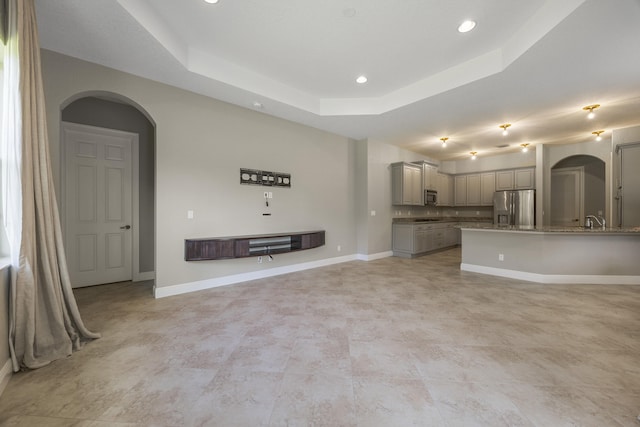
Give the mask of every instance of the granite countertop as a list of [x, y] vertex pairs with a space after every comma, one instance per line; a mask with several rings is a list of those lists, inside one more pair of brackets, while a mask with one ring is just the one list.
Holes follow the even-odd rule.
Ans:
[[416, 223], [426, 223], [449, 222], [475, 222], [473, 223], [482, 222], [480, 223], [489, 222], [493, 222], [493, 217], [403, 217], [401, 218], [393, 218], [393, 223], [407, 223], [411, 224]]
[[640, 226], [634, 227], [608, 227], [604, 228], [600, 227], [596, 227], [589, 229], [579, 226], [574, 227], [554, 226], [511, 226], [488, 224], [477, 224], [472, 226], [464, 226], [459, 228], [482, 230], [513, 232], [540, 233], [557, 233], [606, 234], [615, 234], [636, 233], [640, 234]]

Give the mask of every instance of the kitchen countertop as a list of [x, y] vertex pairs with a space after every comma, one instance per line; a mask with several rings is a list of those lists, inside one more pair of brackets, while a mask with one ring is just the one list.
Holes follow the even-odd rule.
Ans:
[[477, 224], [470, 226], [460, 226], [463, 229], [491, 231], [512, 232], [535, 233], [560, 233], [583, 234], [640, 234], [640, 226], [634, 227], [607, 227], [603, 229], [602, 227], [595, 227], [591, 229], [586, 229], [580, 226], [573, 227], [555, 226], [538, 226], [534, 227], [530, 226], [511, 226], [488, 224]]
[[404, 223], [409, 224], [422, 223], [463, 222], [472, 222], [476, 223], [493, 222], [493, 218], [485, 217], [405, 217], [401, 218], [393, 218], [393, 223]]

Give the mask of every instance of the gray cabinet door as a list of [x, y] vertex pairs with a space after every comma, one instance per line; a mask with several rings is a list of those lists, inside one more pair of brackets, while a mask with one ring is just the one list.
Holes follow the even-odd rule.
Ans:
[[467, 193], [466, 206], [481, 206], [481, 174], [473, 174], [471, 175], [467, 175]]
[[467, 206], [467, 176], [463, 175], [464, 176], [455, 176], [454, 195], [454, 206]]

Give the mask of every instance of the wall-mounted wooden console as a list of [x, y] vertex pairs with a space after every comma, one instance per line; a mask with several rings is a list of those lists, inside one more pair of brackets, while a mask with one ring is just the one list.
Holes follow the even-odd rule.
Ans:
[[325, 230], [317, 231], [260, 235], [191, 239], [185, 239], [185, 261], [193, 261], [226, 259], [277, 254], [309, 249], [325, 245]]

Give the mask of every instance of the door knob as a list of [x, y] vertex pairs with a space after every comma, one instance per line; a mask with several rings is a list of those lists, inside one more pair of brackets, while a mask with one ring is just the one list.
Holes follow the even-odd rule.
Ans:
[[131, 228], [131, 227], [130, 225], [127, 225], [120, 227], [120, 229], [124, 229], [127, 230]]

